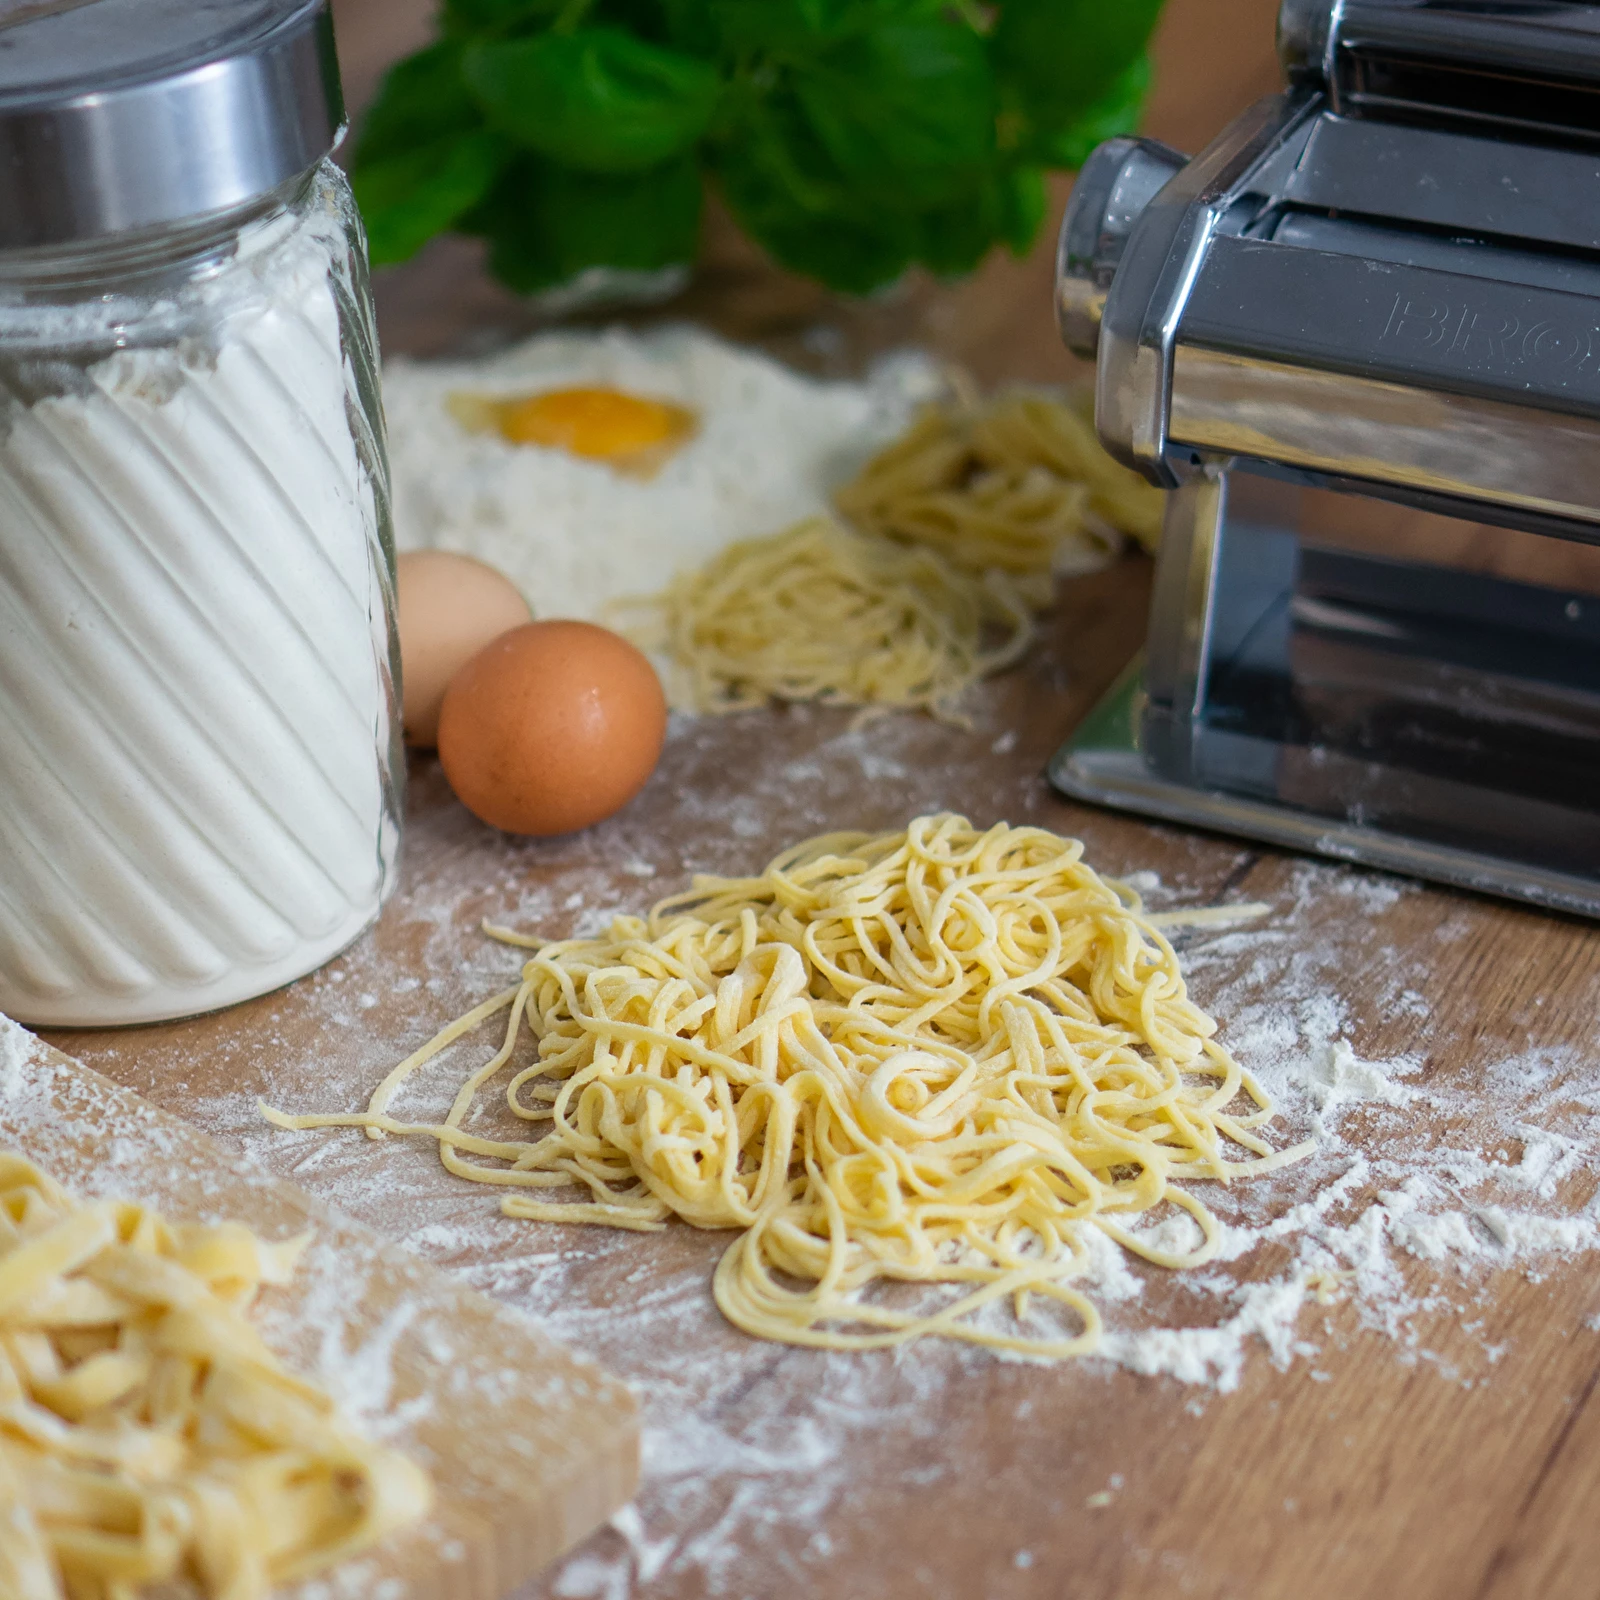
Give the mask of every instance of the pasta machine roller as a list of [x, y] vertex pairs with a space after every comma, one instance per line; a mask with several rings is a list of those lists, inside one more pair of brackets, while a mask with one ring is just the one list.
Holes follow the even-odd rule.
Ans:
[[1171, 491], [1145, 653], [1052, 764], [1055, 785], [1072, 796], [1600, 918], [1600, 6], [1524, 0], [1286, 0], [1278, 25], [1287, 91], [1254, 107], [1193, 161], [1151, 140], [1116, 139], [1097, 150], [1080, 177], [1062, 234], [1057, 311], [1068, 344], [1097, 361], [1097, 429], [1112, 454]]

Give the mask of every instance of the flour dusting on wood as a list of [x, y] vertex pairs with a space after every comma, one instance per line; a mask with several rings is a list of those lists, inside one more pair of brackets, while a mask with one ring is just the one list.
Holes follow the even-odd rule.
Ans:
[[8, 1100], [22, 1093], [25, 1082], [25, 1070], [32, 1050], [31, 1035], [0, 1013], [0, 1100]]
[[[260, 1166], [218, 1149], [209, 1139], [55, 1053], [0, 1015], [0, 1050], [16, 1068], [15, 1092], [0, 1102], [0, 1148], [17, 1148], [84, 1199], [126, 1198], [149, 1205], [173, 1220], [241, 1221], [269, 1240], [312, 1234], [287, 1286], [264, 1291], [251, 1309], [251, 1321], [288, 1368], [314, 1381], [363, 1433], [394, 1445], [432, 1472], [439, 1492], [435, 1514], [357, 1560], [284, 1590], [284, 1600], [424, 1600], [437, 1594], [439, 1574], [470, 1558], [503, 1571], [507, 1552], [528, 1548], [527, 1519], [578, 1486], [577, 1533], [622, 1497], [615, 1489], [631, 1434], [631, 1406], [625, 1394], [584, 1356], [560, 1353], [521, 1320], [287, 1188]], [[551, 1525], [558, 1539], [572, 1523]]]
[[[730, 771], [741, 724], [676, 723], [661, 776], [640, 806], [584, 836], [539, 845], [492, 836], [450, 805], [431, 764], [415, 767], [411, 852], [404, 885], [378, 933], [325, 973], [256, 1009], [251, 1030], [196, 1028], [192, 1050], [237, 1079], [230, 1093], [195, 1096], [183, 1069], [151, 1088], [262, 1163], [535, 1318], [543, 1329], [631, 1381], [645, 1406], [645, 1487], [634, 1509], [526, 1594], [614, 1600], [666, 1583], [680, 1592], [736, 1598], [777, 1549], [796, 1590], [847, 1557], [835, 1511], [911, 1450], [922, 1464], [894, 1470], [905, 1493], [954, 1492], [974, 1466], [945, 1448], [949, 1421], [980, 1394], [1026, 1437], [1038, 1396], [1066, 1391], [1091, 1416], [1131, 1371], [1168, 1387], [1175, 1409], [1242, 1405], [1274, 1365], [1317, 1385], [1331, 1377], [1319, 1364], [1345, 1346], [1373, 1339], [1435, 1383], [1487, 1385], [1519, 1338], [1498, 1311], [1511, 1292], [1600, 1249], [1600, 1046], [1544, 1027], [1535, 975], [1511, 1011], [1474, 1013], [1471, 987], [1452, 980], [1453, 1027], [1477, 1033], [1470, 1061], [1449, 1066], [1431, 1056], [1441, 989], [1435, 969], [1471, 933], [1467, 901], [1378, 875], [1267, 855], [1058, 804], [1038, 779], [1053, 736], [1002, 707], [1003, 694], [1043, 693], [1048, 659], [1031, 688], [984, 690], [970, 736], [896, 717], [851, 732], [846, 717], [800, 709], [783, 713], [784, 759]], [[728, 1327], [711, 1304], [710, 1274], [728, 1239], [678, 1226], [647, 1236], [503, 1219], [493, 1197], [444, 1173], [433, 1145], [340, 1132], [281, 1134], [255, 1116], [258, 1093], [290, 1112], [359, 1107], [390, 1066], [451, 1018], [516, 977], [517, 957], [477, 931], [483, 917], [555, 938], [598, 928], [617, 910], [641, 911], [698, 872], [754, 871], [782, 845], [831, 827], [890, 828], [938, 807], [1083, 832], [1100, 870], [1130, 875], [1156, 911], [1257, 899], [1273, 906], [1263, 922], [1174, 934], [1196, 1000], [1221, 1020], [1223, 1040], [1279, 1101], [1278, 1141], [1316, 1140], [1307, 1163], [1232, 1188], [1197, 1186], [1224, 1224], [1219, 1258], [1180, 1276], [1145, 1267], [1104, 1243], [1091, 1292], [1107, 1318], [1103, 1354], [1087, 1362], [1044, 1368], [927, 1341], [897, 1354], [837, 1355], [755, 1343]], [[493, 1026], [419, 1075], [399, 1109], [420, 1119], [442, 1114], [467, 1066], [494, 1050]], [[965, 740], [984, 753], [1022, 726], [1029, 777], [997, 776], [976, 807]], [[100, 1060], [143, 1088], [134, 1036]], [[1574, 1008], [1600, 1015], [1600, 981], [1579, 974]], [[1143, 1223], [1178, 1240], [1193, 1224], [1176, 1214]], [[492, 1095], [473, 1127], [498, 1125]], [[1147, 872], [1159, 838], [1163, 878]]]

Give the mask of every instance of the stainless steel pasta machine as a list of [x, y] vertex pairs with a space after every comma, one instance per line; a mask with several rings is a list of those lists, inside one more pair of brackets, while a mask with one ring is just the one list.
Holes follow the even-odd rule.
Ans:
[[1053, 782], [1076, 797], [1600, 918], [1600, 6], [1527, 0], [1285, 0], [1278, 29], [1288, 91], [1254, 107], [1193, 161], [1151, 140], [1112, 140], [1083, 169], [1062, 234], [1057, 311], [1068, 344], [1097, 361], [1097, 426], [1108, 450], [1171, 492], [1145, 653], [1054, 761]]

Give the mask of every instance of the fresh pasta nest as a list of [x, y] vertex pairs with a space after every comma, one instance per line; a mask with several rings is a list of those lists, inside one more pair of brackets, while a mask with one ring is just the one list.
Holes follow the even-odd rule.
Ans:
[[[363, 1114], [269, 1118], [292, 1129], [339, 1125], [434, 1137], [451, 1172], [510, 1190], [501, 1203], [507, 1215], [655, 1230], [673, 1216], [707, 1229], [738, 1229], [715, 1274], [716, 1301], [732, 1322], [759, 1337], [839, 1349], [875, 1348], [933, 1334], [1052, 1359], [1093, 1351], [1101, 1329], [1094, 1303], [1073, 1285], [1091, 1271], [1094, 1233], [1169, 1268], [1199, 1265], [1216, 1247], [1217, 1225], [1187, 1184], [1263, 1173], [1302, 1153], [1274, 1151], [1259, 1132], [1272, 1115], [1267, 1098], [1215, 1039], [1216, 1023], [1189, 1000], [1174, 952], [1132, 893], [1089, 868], [1080, 843], [1034, 828], [974, 829], [964, 818], [941, 814], [884, 837], [837, 833], [789, 849], [755, 879], [702, 879], [643, 918], [618, 917], [607, 937], [544, 945], [501, 931], [496, 935], [534, 950], [519, 984], [462, 1019], [390, 1073]], [[389, 1110], [404, 1081], [449, 1044], [509, 1008], [504, 1046], [464, 1083], [442, 1125], [406, 1123]], [[507, 1069], [509, 1110], [540, 1131], [528, 1140], [482, 1138], [465, 1130], [479, 1091]], [[1127, 1224], [1166, 1202], [1188, 1212], [1200, 1228], [1192, 1250], [1162, 1250]], [[879, 1291], [898, 1283], [960, 1286], [934, 1310]], [[1060, 1303], [1075, 1327], [1029, 1328], [1034, 1297]], [[536, 1059], [514, 1065], [524, 1026], [536, 1042]]]
[[10, 1600], [127, 1600], [148, 1588], [188, 1579], [216, 1600], [258, 1600], [276, 1583], [311, 1575], [426, 1514], [432, 1494], [427, 1475], [396, 1452], [370, 1443], [339, 1419], [327, 1395], [283, 1371], [245, 1315], [260, 1285], [287, 1283], [305, 1240], [265, 1245], [240, 1224], [180, 1227], [137, 1205], [109, 1202], [80, 1205], [51, 1179], [17, 1155], [0, 1152], [0, 1594]]
[[1017, 389], [983, 403], [930, 406], [906, 435], [875, 458], [833, 498], [848, 527], [817, 517], [778, 534], [733, 544], [697, 570], [685, 571], [660, 595], [613, 608], [636, 617], [634, 639], [670, 662], [674, 702], [684, 710], [718, 714], [782, 700], [886, 710], [922, 709], [950, 722], [965, 723], [958, 704], [969, 688], [1022, 659], [1038, 635], [1033, 614], [1051, 605], [1056, 577], [1105, 566], [1130, 535], [1152, 549], [1159, 540], [1165, 496], [1105, 454], [1094, 433], [1091, 400]]
[[659, 600], [659, 628], [640, 637], [647, 647], [664, 646], [679, 672], [673, 699], [686, 709], [713, 714], [755, 707], [777, 700], [890, 709], [925, 709], [950, 722], [962, 720], [957, 704], [970, 686], [1020, 659], [1036, 636], [1030, 608], [1003, 575], [974, 576], [951, 566], [939, 553], [861, 536], [819, 517], [776, 536], [736, 543], [698, 571], [681, 576]]
[[1016, 388], [983, 402], [930, 406], [906, 435], [884, 451], [834, 497], [837, 508], [855, 527], [896, 541], [935, 549], [963, 571], [1007, 573], [1040, 608], [1051, 601], [1054, 577], [1102, 567], [1119, 552], [1126, 534], [1150, 551], [1159, 545], [1166, 497], [1105, 453], [1094, 431], [1092, 394], [1066, 395]]

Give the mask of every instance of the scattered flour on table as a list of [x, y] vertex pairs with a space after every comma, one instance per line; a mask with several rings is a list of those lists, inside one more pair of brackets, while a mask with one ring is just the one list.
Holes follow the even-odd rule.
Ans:
[[[659, 592], [681, 571], [701, 564], [736, 540], [772, 534], [827, 508], [830, 493], [905, 429], [918, 406], [942, 391], [942, 378], [929, 358], [909, 354], [887, 359], [862, 383], [816, 381], [763, 356], [684, 325], [651, 332], [546, 332], [485, 361], [445, 364], [392, 359], [384, 371], [397, 543], [402, 550], [437, 547], [475, 556], [504, 572], [523, 590], [538, 616], [601, 620], [610, 602]], [[593, 384], [686, 406], [701, 418], [699, 433], [648, 482], [557, 450], [508, 443], [497, 436], [469, 434], [445, 409], [452, 392], [504, 397]]]
[[[1292, 870], [1293, 905], [1280, 908], [1275, 924], [1190, 942], [1183, 954], [1192, 985], [1205, 1007], [1226, 1020], [1223, 1038], [1276, 1100], [1285, 1130], [1310, 1134], [1318, 1146], [1310, 1162], [1227, 1197], [1219, 1264], [1245, 1260], [1266, 1246], [1291, 1255], [1266, 1281], [1241, 1282], [1235, 1274], [1203, 1269], [1190, 1283], [1225, 1313], [1200, 1327], [1113, 1329], [1105, 1353], [1127, 1366], [1229, 1391], [1239, 1386], [1251, 1350], [1262, 1346], [1280, 1368], [1317, 1354], [1318, 1345], [1300, 1334], [1307, 1306], [1349, 1300], [1361, 1325], [1394, 1338], [1405, 1361], [1434, 1360], [1419, 1329], [1427, 1317], [1477, 1299], [1494, 1269], [1512, 1269], [1536, 1280], [1550, 1259], [1600, 1251], [1600, 1202], [1594, 1197], [1600, 1162], [1600, 1049], [1486, 1049], [1450, 1082], [1429, 1083], [1421, 1054], [1363, 1060], [1347, 1035], [1365, 1021], [1412, 1020], [1424, 1042], [1429, 1011], [1414, 984], [1429, 958], [1374, 944], [1362, 952], [1363, 920], [1325, 924], [1320, 939], [1295, 926], [1335, 897], [1374, 920], [1417, 886], [1346, 870], [1299, 862]], [[1438, 1136], [1440, 1126], [1460, 1130], [1477, 1142], [1464, 1148]], [[1311, 1196], [1273, 1214], [1273, 1193]]]
[[[392, 1442], [438, 1473], [440, 1467], [425, 1425], [443, 1409], [497, 1417], [508, 1395], [541, 1390], [549, 1403], [574, 1406], [562, 1369], [539, 1372], [506, 1365], [506, 1352], [492, 1341], [460, 1341], [457, 1297], [438, 1295], [438, 1275], [368, 1234], [352, 1233], [313, 1213], [309, 1239], [288, 1288], [268, 1291], [251, 1307], [251, 1321], [290, 1368], [323, 1387], [343, 1416], [370, 1437]], [[78, 1074], [66, 1058], [35, 1047], [33, 1036], [0, 1013], [0, 1050], [14, 1069], [14, 1090], [0, 1101], [0, 1148], [20, 1151], [84, 1200], [134, 1199], [174, 1219], [242, 1221], [273, 1239], [303, 1231], [308, 1220], [297, 1201], [286, 1208], [281, 1188], [262, 1166], [220, 1154], [213, 1143], [109, 1082]], [[284, 1586], [281, 1600], [403, 1600], [417, 1592], [409, 1582], [383, 1574], [374, 1560], [357, 1558], [322, 1576]], [[467, 1549], [444, 1523], [430, 1523], [418, 1535], [446, 1564], [466, 1559]], [[402, 1370], [415, 1372], [418, 1348], [436, 1365], [442, 1379], [404, 1398], [396, 1393]], [[375, 1293], [383, 1310], [374, 1318], [367, 1310]]]
[[[920, 810], [973, 804], [943, 731], [901, 718], [846, 732], [841, 718], [803, 709], [788, 715], [790, 757], [725, 783], [726, 742], [702, 724], [676, 723], [664, 773], [676, 796], [674, 855], [648, 821], [623, 816], [589, 834], [533, 850], [472, 835], [473, 895], [451, 873], [469, 829], [453, 809], [420, 807], [410, 864], [390, 918], [431, 974], [415, 990], [390, 987], [391, 960], [370, 940], [306, 986], [322, 1034], [341, 1047], [309, 1056], [263, 1012], [256, 1037], [222, 1045], [239, 1091], [193, 1104], [191, 1115], [273, 1169], [533, 1317], [547, 1332], [634, 1383], [643, 1407], [643, 1489], [632, 1508], [534, 1587], [539, 1600], [625, 1600], [659, 1581], [718, 1600], [747, 1595], [751, 1572], [783, 1570], [806, 1593], [809, 1573], [843, 1559], [828, 1530], [893, 1439], [897, 1474], [909, 1452], [920, 1461], [905, 1491], [956, 1491], [975, 1464], [947, 1450], [943, 1418], [977, 1392], [1013, 1409], [1019, 1471], [1026, 1471], [1031, 1385], [1068, 1385], [1089, 1404], [1115, 1367], [1171, 1383], [1178, 1403], [1203, 1411], [1265, 1361], [1323, 1381], [1318, 1357], [1366, 1331], [1392, 1341], [1396, 1359], [1459, 1385], [1487, 1382], [1517, 1331], [1500, 1313], [1509, 1285], [1600, 1249], [1595, 1187], [1600, 1156], [1600, 1045], [1542, 1039], [1527, 1019], [1485, 1029], [1475, 1058], [1445, 1071], [1429, 1061], [1432, 943], [1394, 945], [1388, 918], [1423, 890], [1344, 867], [1299, 862], [1271, 893], [1273, 916], [1245, 927], [1197, 928], [1173, 934], [1196, 1000], [1223, 1021], [1222, 1038], [1279, 1102], [1274, 1143], [1316, 1142], [1305, 1163], [1227, 1190], [1200, 1187], [1221, 1222], [1220, 1250], [1207, 1266], [1178, 1276], [1148, 1268], [1092, 1233], [1093, 1297], [1108, 1329], [1102, 1355], [1072, 1367], [1039, 1369], [931, 1341], [895, 1354], [847, 1355], [764, 1346], [731, 1331], [713, 1306], [709, 1278], [727, 1239], [677, 1227], [650, 1237], [512, 1222], [497, 1215], [494, 1196], [443, 1173], [433, 1146], [343, 1132], [281, 1135], [255, 1117], [258, 1090], [292, 1111], [353, 1107], [428, 1032], [515, 977], [518, 957], [476, 932], [481, 917], [559, 938], [678, 890], [692, 871], [755, 871], [778, 843], [836, 826], [895, 827]], [[1092, 861], [1133, 881], [1155, 911], [1209, 904], [1217, 877], [1215, 843], [1167, 836], [1167, 881], [1139, 871], [1139, 831], [1086, 819]], [[461, 1073], [495, 1047], [488, 1030], [409, 1084], [400, 1109], [425, 1120], [445, 1110]], [[1017, 787], [985, 802], [1019, 822], [1044, 817], [1042, 789]], [[1157, 1214], [1141, 1222], [1151, 1241], [1193, 1242], [1187, 1217]], [[1394, 1052], [1380, 1057], [1362, 1043], [1380, 1022]], [[1439, 895], [1440, 941], [1452, 936], [1453, 901]], [[978, 739], [1002, 734], [979, 705]], [[1453, 1366], [1433, 1349], [1449, 1328]]]
[[32, 1050], [31, 1036], [4, 1014], [0, 1014], [0, 1100], [10, 1099], [22, 1091], [25, 1081], [25, 1069]]

